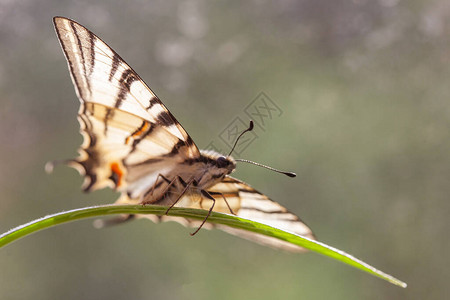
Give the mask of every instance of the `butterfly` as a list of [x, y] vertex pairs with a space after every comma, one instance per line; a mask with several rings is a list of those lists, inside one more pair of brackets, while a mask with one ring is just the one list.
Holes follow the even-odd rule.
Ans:
[[[315, 239], [311, 229], [295, 215], [282, 206], [243, 182], [230, 176], [236, 167], [236, 161], [229, 155], [222, 155], [213, 151], [199, 150], [189, 135], [156, 95], [130, 66], [111, 48], [93, 33], [75, 21], [62, 17], [53, 18], [56, 33], [67, 61], [70, 73], [80, 104], [78, 119], [83, 140], [78, 157], [65, 162], [84, 176], [83, 190], [90, 191], [110, 187], [122, 193], [116, 204], [147, 204], [208, 209], [208, 216], [211, 211], [229, 213], [301, 235], [311, 239]], [[148, 218], [155, 222], [166, 221], [176, 221], [186, 226], [211, 228], [215, 227], [244, 238], [266, 245], [291, 251], [301, 251], [305, 249], [277, 239], [224, 226], [206, 223], [178, 217], [147, 215], [126, 215], [116, 222], [123, 221], [139, 217]]]

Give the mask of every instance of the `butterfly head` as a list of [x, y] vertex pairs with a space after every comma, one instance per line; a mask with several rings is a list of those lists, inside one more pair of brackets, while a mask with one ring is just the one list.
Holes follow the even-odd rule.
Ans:
[[216, 160], [216, 165], [219, 169], [226, 170], [228, 175], [229, 174], [236, 168], [236, 164], [234, 160], [231, 156], [226, 157], [221, 155]]
[[208, 150], [210, 151], [201, 151], [205, 161], [208, 166], [208, 169], [211, 170], [213, 176], [217, 175], [218, 178], [221, 174], [227, 175], [233, 172], [236, 167], [236, 163], [234, 159], [230, 156], [226, 156], [218, 153], [214, 151]]

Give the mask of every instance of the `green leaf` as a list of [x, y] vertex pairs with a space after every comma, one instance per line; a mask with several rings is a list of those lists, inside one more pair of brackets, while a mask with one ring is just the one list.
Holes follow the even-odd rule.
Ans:
[[[231, 227], [245, 230], [277, 238], [305, 248], [323, 255], [330, 257], [381, 278], [401, 287], [405, 288], [407, 284], [342, 251], [320, 242], [316, 241], [253, 221], [226, 214], [212, 212], [207, 221], [211, 223], [226, 225]], [[17, 227], [1, 235], [0, 236], [0, 248], [16, 240], [40, 230], [60, 224], [82, 219], [117, 214], [148, 214], [163, 215], [166, 211], [168, 207], [150, 205], [146, 206], [140, 205], [102, 205], [71, 210], [66, 212], [61, 212], [38, 219]], [[175, 207], [170, 210], [169, 215], [174, 216], [202, 220], [206, 217], [207, 211], [198, 209], [194, 209]]]

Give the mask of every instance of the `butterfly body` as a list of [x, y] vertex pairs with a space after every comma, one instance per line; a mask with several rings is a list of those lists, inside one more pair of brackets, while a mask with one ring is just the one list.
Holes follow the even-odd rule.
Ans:
[[[201, 150], [198, 158], [185, 160], [176, 164], [176, 168], [169, 170], [165, 172], [158, 169], [157, 180], [148, 180], [154, 184], [147, 194], [142, 195], [136, 199], [139, 203], [147, 204], [170, 205], [174, 204], [183, 193], [194, 195], [193, 200], [196, 194], [200, 194], [223, 180], [229, 174], [234, 171], [236, 164], [232, 157], [225, 157], [216, 152]], [[126, 197], [133, 198], [131, 190], [136, 190], [132, 187]], [[203, 198], [199, 197], [200, 201]]]
[[[54, 17], [54, 23], [56, 32], [67, 60], [70, 72], [80, 104], [78, 119], [84, 140], [79, 150], [79, 157], [66, 161], [71, 166], [78, 170], [85, 178], [83, 187], [86, 192], [108, 187], [113, 188], [121, 193], [121, 197], [117, 200], [117, 204], [153, 204], [207, 209], [214, 211], [233, 214], [286, 230], [314, 239], [312, 232], [298, 217], [276, 202], [252, 188], [247, 184], [230, 176], [236, 167], [236, 161], [230, 156], [225, 156], [210, 150], [199, 150], [189, 135], [156, 95], [144, 82], [136, 72], [111, 48], [93, 33], [75, 21], [62, 17]], [[304, 249], [276, 239], [216, 225], [220, 229], [263, 244], [292, 251], [303, 251]], [[176, 221], [187, 226], [198, 226], [198, 221], [175, 217], [146, 215], [140, 216], [156, 221]]]

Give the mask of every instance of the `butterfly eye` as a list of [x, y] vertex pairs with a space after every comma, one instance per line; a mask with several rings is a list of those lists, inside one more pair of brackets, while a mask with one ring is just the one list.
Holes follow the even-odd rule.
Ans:
[[223, 168], [227, 166], [228, 166], [229, 162], [224, 156], [219, 156], [221, 157], [217, 158], [217, 165], [219, 168]]

